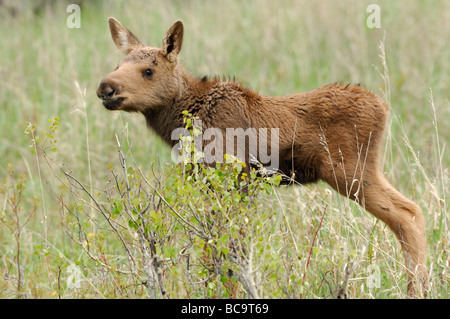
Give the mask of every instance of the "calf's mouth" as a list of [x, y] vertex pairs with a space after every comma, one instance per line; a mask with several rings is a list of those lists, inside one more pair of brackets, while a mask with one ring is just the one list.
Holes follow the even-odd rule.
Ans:
[[102, 102], [106, 109], [107, 108], [109, 110], [116, 110], [121, 106], [124, 99], [125, 98], [115, 98], [113, 99], [103, 99], [103, 101]]

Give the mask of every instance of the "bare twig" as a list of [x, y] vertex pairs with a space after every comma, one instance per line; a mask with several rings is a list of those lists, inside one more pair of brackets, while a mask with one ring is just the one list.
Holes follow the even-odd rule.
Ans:
[[[305, 266], [305, 270], [303, 275], [302, 286], [304, 286], [305, 282], [306, 275], [312, 253], [313, 247], [319, 231], [322, 225], [322, 223], [326, 214], [326, 208], [325, 208], [321, 219], [318, 227], [315, 233], [310, 249], [308, 256], [307, 262]], [[300, 293], [300, 298], [304, 297], [303, 296], [303, 292], [301, 295]]]
[[347, 299], [348, 295], [348, 287], [349, 279], [353, 273], [356, 267], [355, 268], [352, 262], [351, 262], [347, 264], [345, 268], [345, 277], [343, 283], [340, 287], [335, 296], [336, 299]]

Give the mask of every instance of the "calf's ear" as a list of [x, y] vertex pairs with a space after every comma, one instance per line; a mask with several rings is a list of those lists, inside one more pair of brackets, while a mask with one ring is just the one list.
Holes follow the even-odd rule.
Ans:
[[184, 29], [182, 21], [177, 21], [168, 30], [163, 38], [162, 48], [162, 52], [164, 56], [166, 56], [169, 61], [172, 62], [176, 61], [178, 55], [181, 49], [183, 41], [183, 37]]
[[129, 30], [120, 23], [117, 19], [111, 17], [108, 19], [111, 35], [113, 40], [118, 49], [124, 54], [126, 55], [135, 49], [140, 47], [144, 47], [141, 41]]

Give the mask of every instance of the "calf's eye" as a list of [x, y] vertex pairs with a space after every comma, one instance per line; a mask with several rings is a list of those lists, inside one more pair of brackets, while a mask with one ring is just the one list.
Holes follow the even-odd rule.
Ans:
[[151, 77], [153, 75], [153, 71], [150, 69], [146, 69], [143, 73], [143, 77]]

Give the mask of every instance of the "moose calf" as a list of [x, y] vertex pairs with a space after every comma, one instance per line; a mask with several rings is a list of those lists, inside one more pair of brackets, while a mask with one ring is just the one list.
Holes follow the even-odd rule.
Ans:
[[[270, 138], [267, 147], [278, 152], [278, 172], [302, 184], [323, 180], [342, 195], [350, 198], [387, 224], [399, 240], [404, 255], [408, 277], [408, 297], [415, 297], [427, 286], [426, 269], [426, 246], [424, 218], [419, 207], [406, 198], [390, 185], [380, 170], [381, 146], [388, 116], [388, 106], [380, 97], [356, 85], [330, 84], [308, 92], [276, 97], [262, 95], [234, 81], [192, 77], [177, 60], [182, 47], [184, 27], [179, 20], [169, 29], [163, 39], [161, 48], [147, 47], [130, 31], [114, 18], [109, 18], [109, 25], [113, 41], [121, 52], [126, 55], [115, 70], [102, 80], [96, 93], [107, 109], [142, 113], [148, 125], [169, 145], [175, 146], [178, 141], [172, 139], [172, 131], [183, 126], [182, 111], [186, 110], [201, 120], [204, 128], [215, 128], [222, 132], [225, 140], [227, 128], [258, 129], [278, 129], [278, 139], [275, 144]], [[250, 165], [250, 158], [240, 158], [244, 162]], [[245, 148], [251, 147], [246, 141]]]

